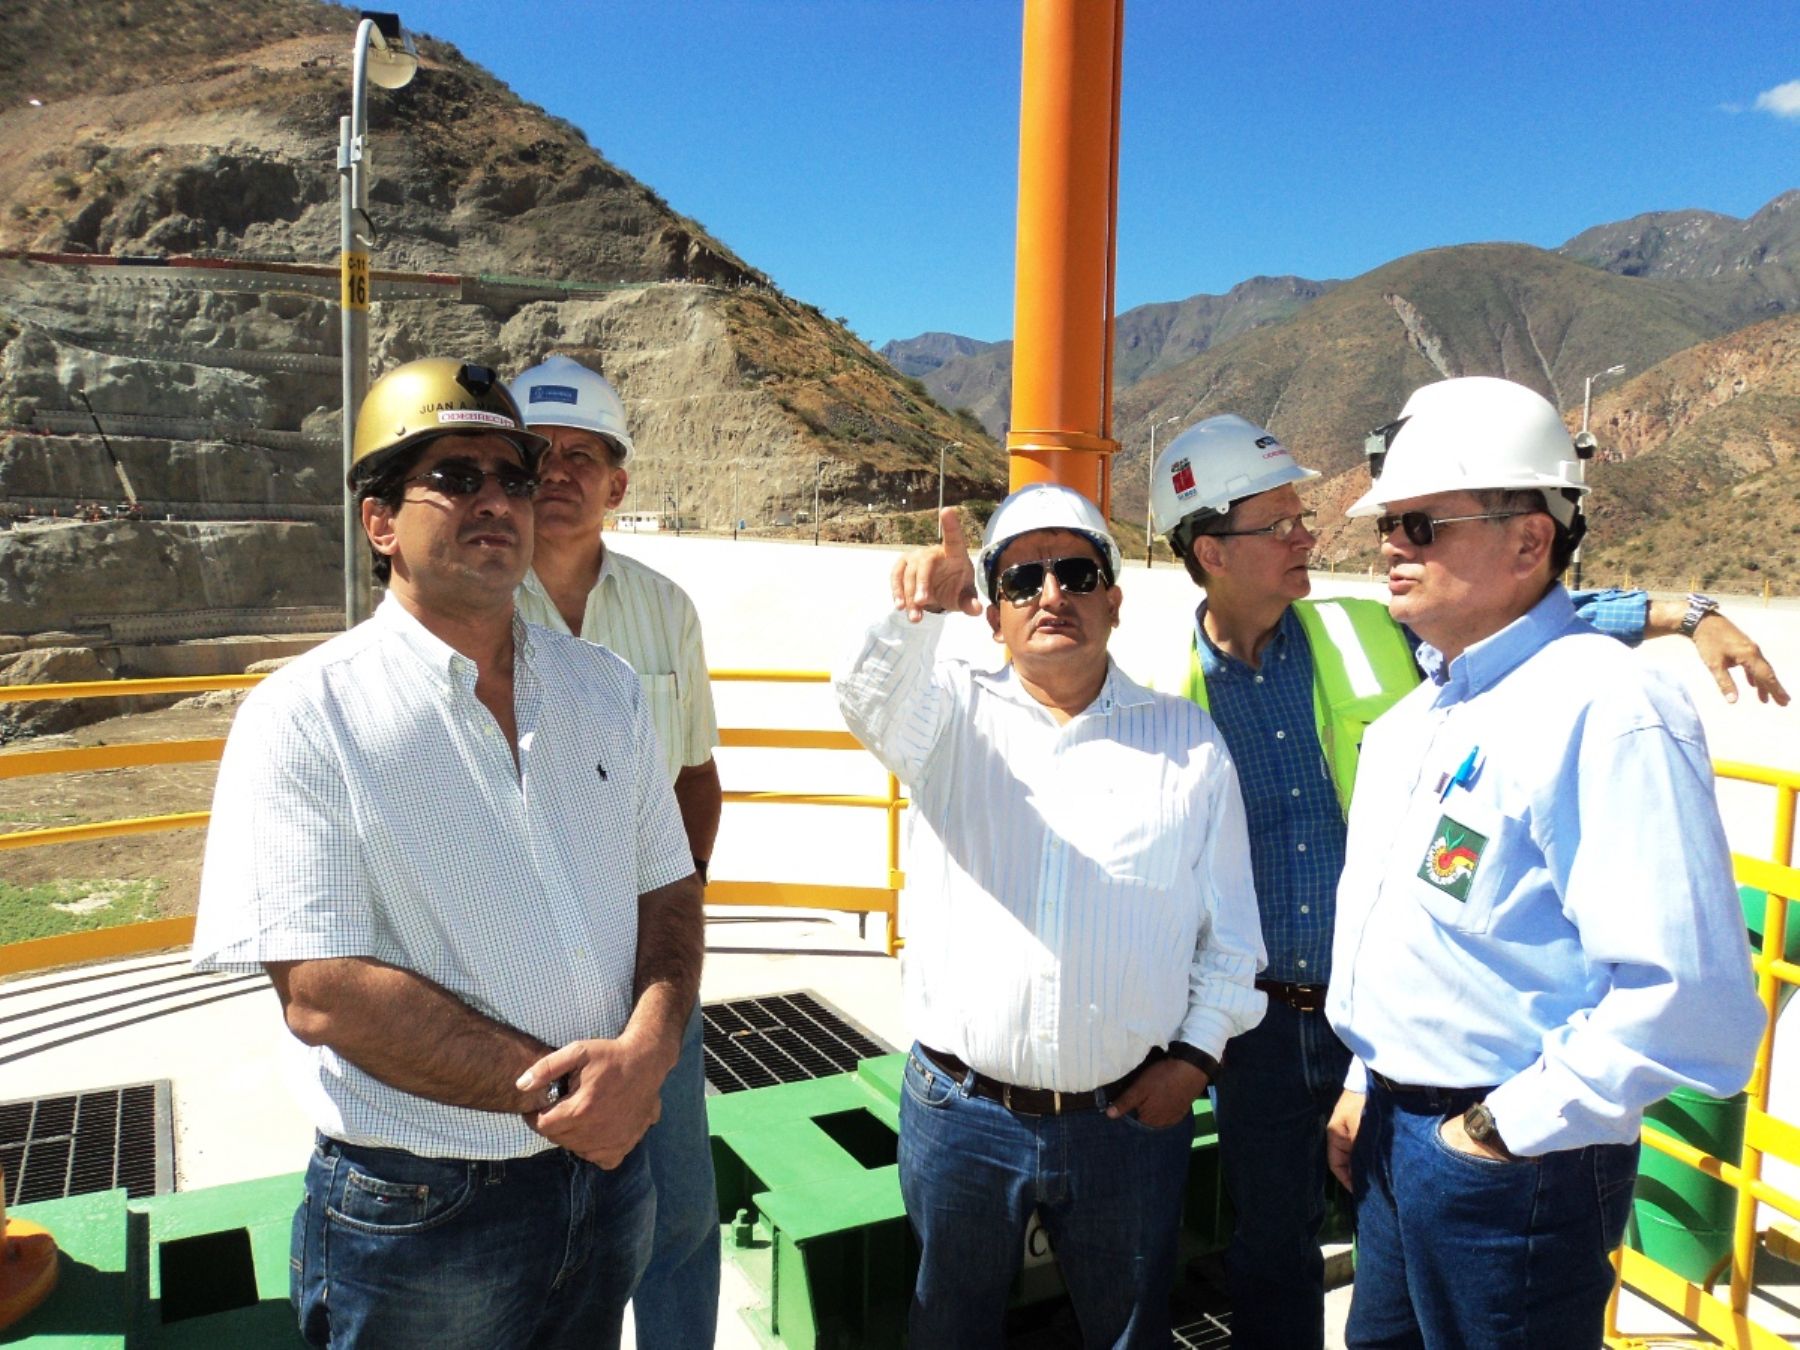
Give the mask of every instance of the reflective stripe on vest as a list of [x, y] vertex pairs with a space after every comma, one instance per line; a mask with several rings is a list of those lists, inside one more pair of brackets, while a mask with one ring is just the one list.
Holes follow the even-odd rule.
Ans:
[[[1312, 658], [1315, 729], [1342, 808], [1347, 812], [1363, 738], [1367, 726], [1421, 681], [1415, 658], [1403, 632], [1381, 602], [1364, 599], [1297, 600], [1293, 607], [1308, 642]], [[1190, 642], [1183, 696], [1211, 711], [1195, 633]]]

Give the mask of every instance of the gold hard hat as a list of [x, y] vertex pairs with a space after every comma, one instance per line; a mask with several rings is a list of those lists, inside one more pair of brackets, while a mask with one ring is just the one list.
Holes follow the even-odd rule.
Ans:
[[529, 469], [549, 442], [544, 437], [525, 428], [519, 409], [499, 375], [488, 367], [447, 358], [424, 358], [398, 366], [371, 385], [358, 413], [353, 444], [351, 476], [366, 462], [382, 458], [442, 434], [501, 434], [517, 446]]

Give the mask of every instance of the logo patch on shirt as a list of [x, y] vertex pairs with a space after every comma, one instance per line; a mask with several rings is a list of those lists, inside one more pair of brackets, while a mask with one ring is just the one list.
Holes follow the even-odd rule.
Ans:
[[1441, 817], [1418, 873], [1419, 877], [1460, 902], [1466, 902], [1471, 884], [1478, 870], [1488, 839], [1445, 815]]

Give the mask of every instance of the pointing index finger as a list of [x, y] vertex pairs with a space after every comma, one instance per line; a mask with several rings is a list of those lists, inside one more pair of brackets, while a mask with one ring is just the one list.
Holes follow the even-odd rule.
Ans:
[[946, 554], [967, 554], [968, 548], [964, 536], [958, 507], [944, 507], [940, 514], [940, 525], [942, 545]]

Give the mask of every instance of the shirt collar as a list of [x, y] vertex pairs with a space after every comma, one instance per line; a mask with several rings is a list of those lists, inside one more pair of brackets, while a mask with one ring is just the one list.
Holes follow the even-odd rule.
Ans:
[[[393, 635], [403, 647], [435, 674], [452, 683], [464, 683], [472, 688], [476, 677], [476, 663], [452, 647], [427, 629], [392, 593], [387, 592], [372, 618], [384, 631]], [[515, 608], [512, 617], [515, 667], [529, 666], [532, 653], [529, 628]]]
[[[1109, 655], [1107, 675], [1096, 698], [1076, 716], [1108, 716], [1115, 712], [1153, 702], [1153, 695], [1124, 672]], [[1011, 662], [996, 671], [978, 671], [972, 676], [976, 681], [999, 696], [1018, 705], [1043, 711], [1042, 705], [1027, 692], [1017, 677]]]
[[[604, 548], [602, 554], [602, 563], [593, 589], [597, 591], [610, 578], [615, 578], [619, 572], [614, 563], [615, 552], [609, 548]], [[523, 588], [549, 603], [551, 598], [532, 566], [528, 570], [521, 584]]]
[[1530, 656], [1577, 625], [1575, 609], [1566, 589], [1558, 582], [1530, 610], [1494, 634], [1473, 644], [1448, 663], [1439, 651], [1426, 642], [1419, 646], [1419, 664], [1434, 682], [1467, 697], [1494, 685]]
[[[1203, 598], [1195, 612], [1194, 626], [1196, 645], [1203, 675], [1210, 682], [1222, 677], [1248, 676], [1253, 673], [1248, 664], [1226, 653], [1215, 644], [1205, 630], [1204, 619], [1208, 602]], [[1290, 632], [1297, 629], [1298, 619], [1291, 604], [1284, 609], [1273, 634], [1264, 648], [1260, 660], [1265, 663], [1271, 656], [1279, 656], [1289, 639]]]

